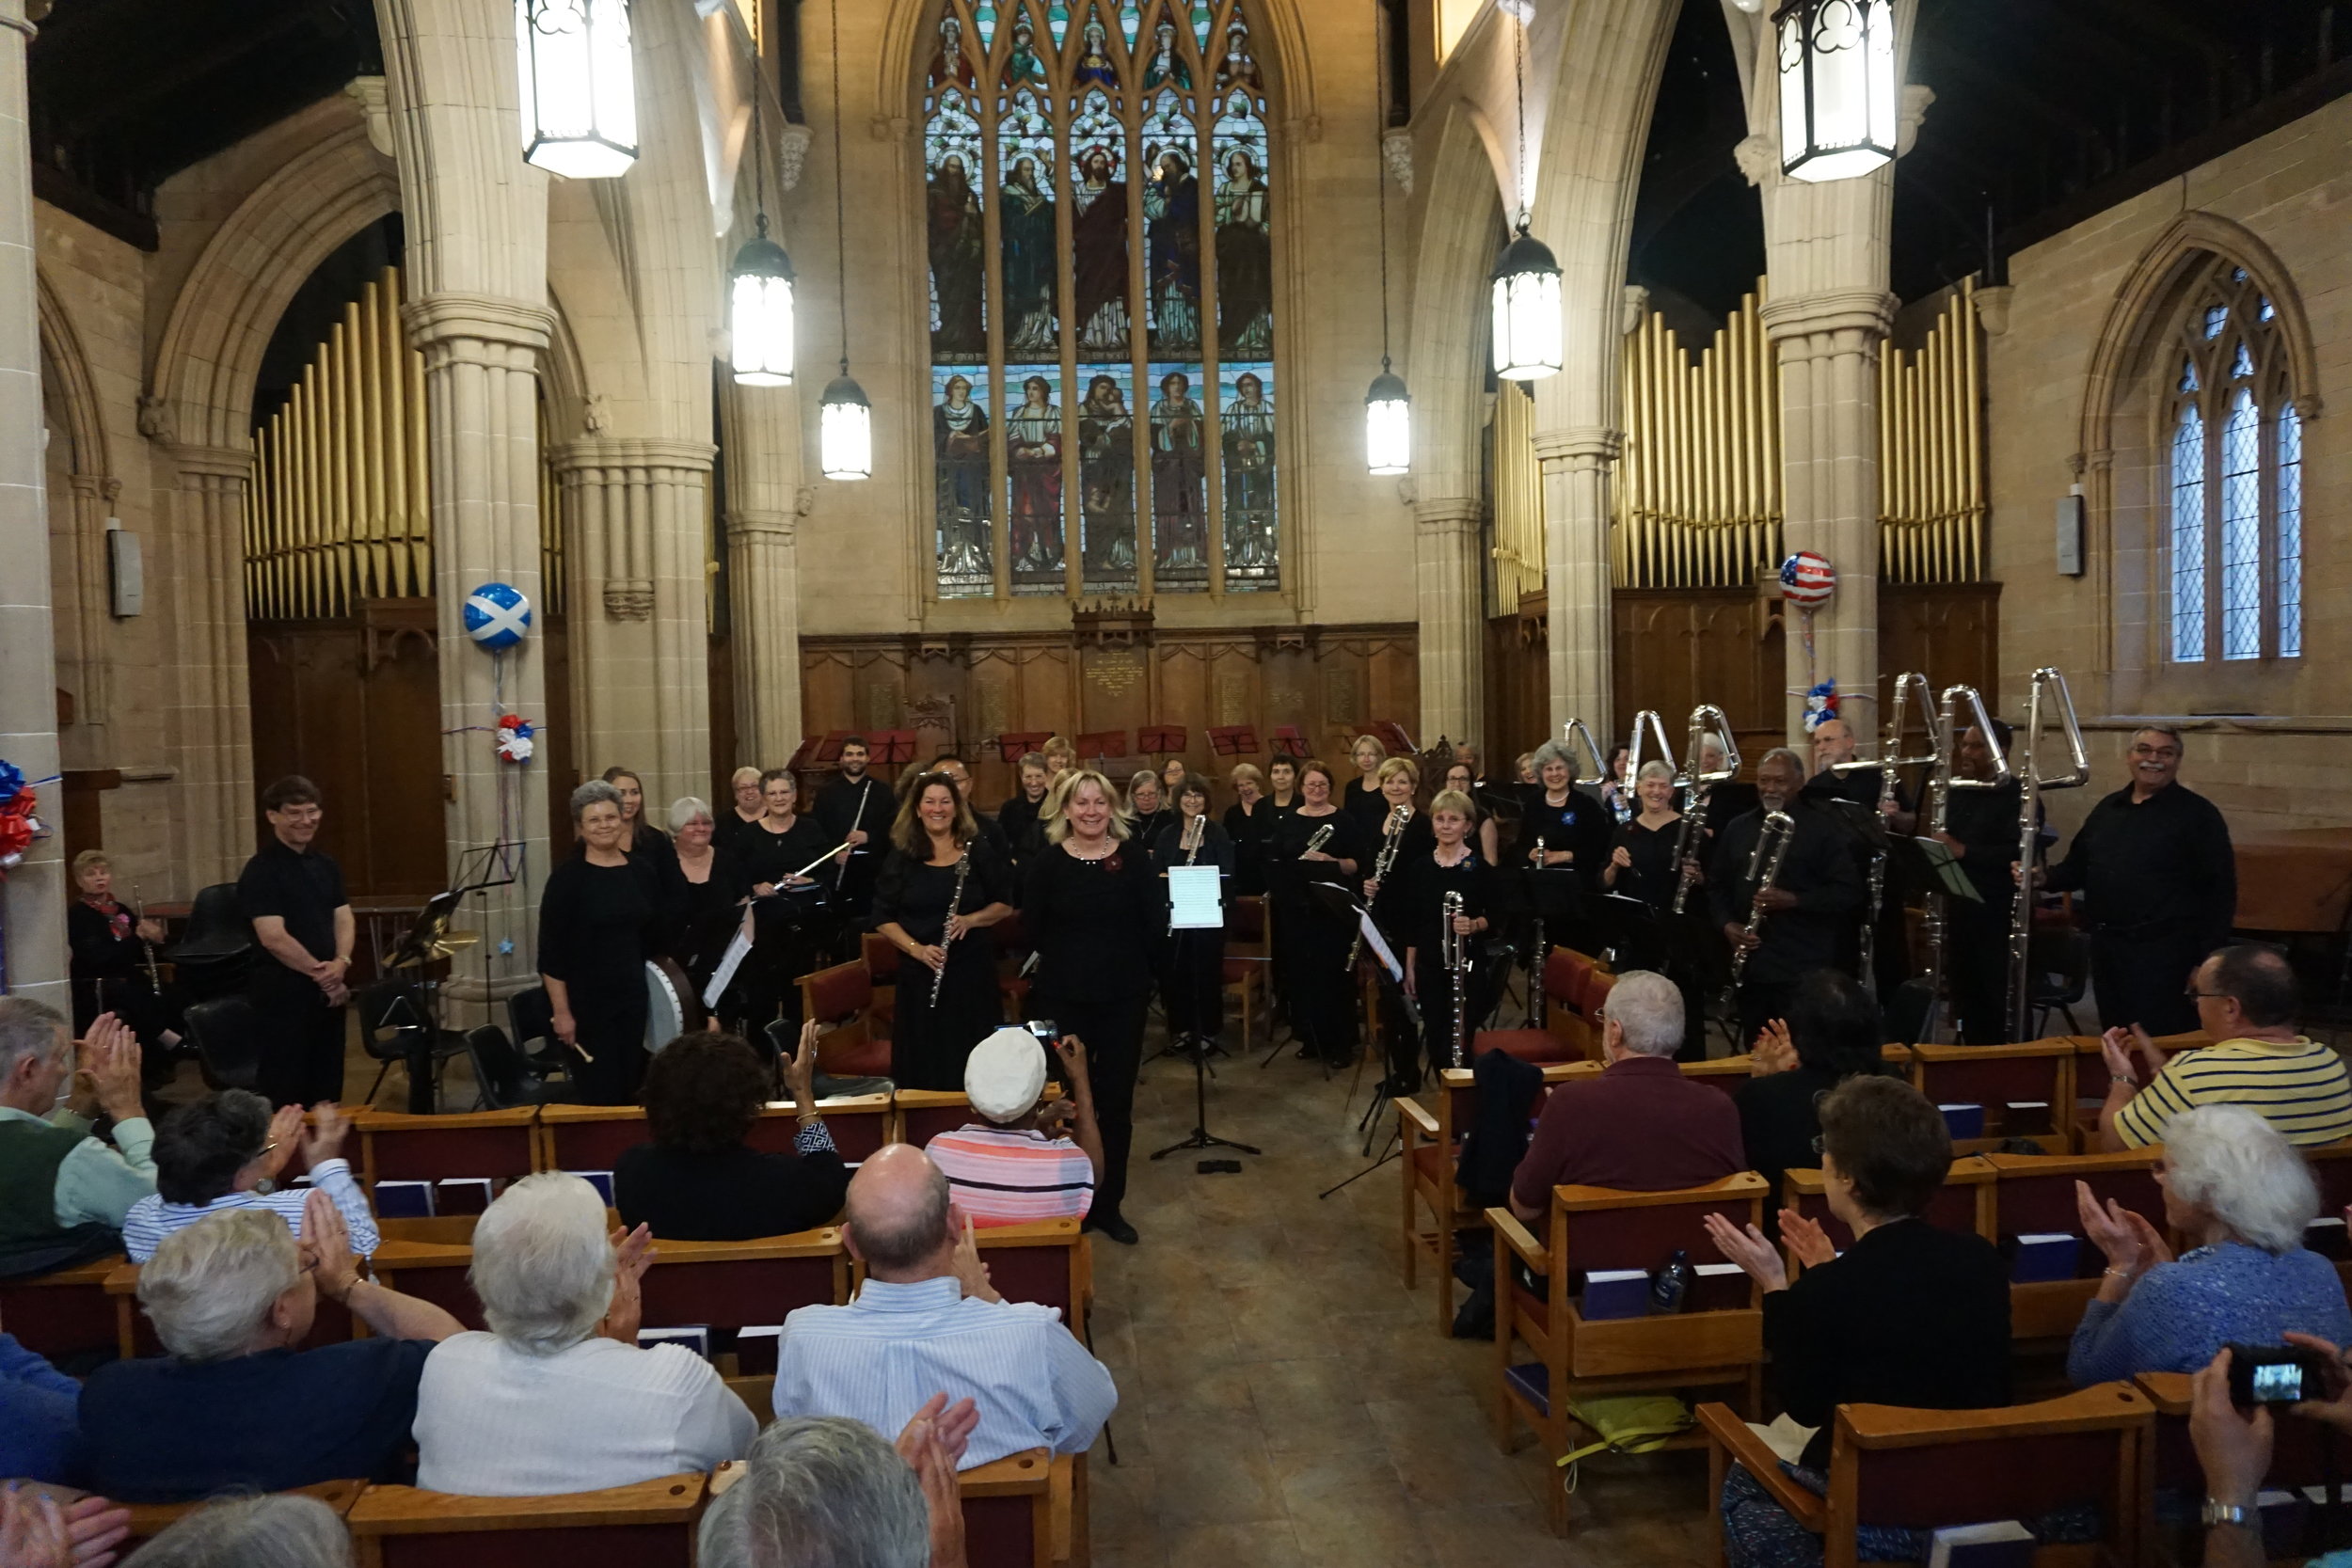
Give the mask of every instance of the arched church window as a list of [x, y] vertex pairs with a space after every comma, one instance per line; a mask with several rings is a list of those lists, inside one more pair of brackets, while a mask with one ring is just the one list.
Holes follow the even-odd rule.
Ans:
[[1254, 38], [1251, 0], [943, 0], [928, 38], [922, 88], [936, 591], [941, 598], [1277, 590], [1280, 584], [1273, 210], [1269, 201], [1269, 106]]
[[2169, 657], [2179, 663], [2299, 657], [2301, 650], [2300, 419], [2293, 405], [2275, 306], [2245, 271], [2216, 258], [2192, 281], [2169, 362], [2170, 396], [2166, 407], [2170, 525], [2169, 531]]

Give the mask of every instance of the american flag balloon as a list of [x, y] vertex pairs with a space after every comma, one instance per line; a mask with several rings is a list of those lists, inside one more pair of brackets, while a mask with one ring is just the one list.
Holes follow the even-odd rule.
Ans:
[[1828, 602], [1836, 589], [1836, 569], [1826, 558], [1813, 551], [1804, 550], [1789, 554], [1779, 566], [1779, 578], [1784, 600], [1804, 609], [1817, 608]]

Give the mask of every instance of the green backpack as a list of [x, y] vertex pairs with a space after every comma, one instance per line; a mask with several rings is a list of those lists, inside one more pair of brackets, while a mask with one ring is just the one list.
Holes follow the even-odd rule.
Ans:
[[1639, 1394], [1569, 1402], [1567, 1412], [1578, 1422], [1597, 1435], [1597, 1440], [1566, 1453], [1554, 1463], [1567, 1471], [1564, 1486], [1572, 1493], [1577, 1487], [1579, 1461], [1603, 1451], [1635, 1455], [1657, 1450], [1695, 1424], [1691, 1409], [1678, 1398], [1666, 1394]]

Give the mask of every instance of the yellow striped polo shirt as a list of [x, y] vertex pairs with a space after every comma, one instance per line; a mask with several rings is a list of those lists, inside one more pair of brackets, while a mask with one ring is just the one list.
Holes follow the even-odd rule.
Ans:
[[2171, 1117], [2199, 1105], [2241, 1103], [2261, 1115], [2294, 1145], [2309, 1147], [2352, 1138], [2352, 1081], [2341, 1057], [2330, 1048], [2301, 1037], [2289, 1044], [2235, 1038], [2176, 1054], [2161, 1072], [2116, 1114], [2114, 1126], [2126, 1148], [2159, 1143]]

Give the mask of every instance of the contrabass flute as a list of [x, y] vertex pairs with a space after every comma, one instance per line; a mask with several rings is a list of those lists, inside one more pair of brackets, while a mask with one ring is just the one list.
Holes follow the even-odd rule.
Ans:
[[[946, 918], [949, 927], [959, 912], [971, 867], [971, 849], [966, 846], [960, 854], [955, 869], [955, 879], [947, 909]], [[934, 1009], [941, 997], [947, 965], [946, 956], [957, 933], [944, 926], [941, 945], [944, 958], [935, 974], [930, 1001]]]
[[1743, 929], [1749, 941], [1739, 945], [1733, 952], [1724, 1010], [1728, 1017], [1738, 1020], [1737, 993], [1749, 956], [1765, 925], [1767, 913], [1762, 905], [1762, 895], [1776, 883], [1796, 829], [1794, 820], [1785, 810], [1765, 811], [1745, 875], [1754, 881], [1749, 916]]
[[1464, 896], [1459, 891], [1445, 892], [1442, 906], [1441, 956], [1449, 974], [1452, 996], [1452, 1014], [1448, 1066], [1459, 1068], [1468, 1060], [1469, 1034], [1468, 1000], [1474, 959], [1470, 938], [1456, 930], [1456, 924], [1466, 913]]
[[[2022, 743], [2012, 770], [2020, 782], [2020, 807], [2018, 879], [2012, 905], [2009, 952], [2008, 998], [2011, 1040], [2028, 1039], [2028, 1016], [2031, 1006], [2029, 951], [2033, 908], [2035, 861], [2040, 826], [2039, 795], [2042, 790], [2079, 787], [2090, 782], [2089, 762], [2066, 680], [2058, 668], [2042, 667], [2031, 676]], [[2045, 699], [2058, 714], [2068, 752], [2068, 771], [2046, 777], [2040, 770], [2037, 753], [2045, 721]]]
[[[1935, 726], [1936, 759], [1929, 774], [1924, 829], [1928, 836], [1941, 838], [1947, 832], [1949, 792], [1953, 789], [1992, 789], [2008, 781], [2012, 774], [1978, 689], [1956, 684], [1944, 689]], [[1936, 1043], [1939, 1035], [1948, 925], [1944, 893], [1931, 890], [1927, 905], [1928, 1007], [1917, 1037], [1922, 1043]], [[1964, 698], [1994, 761], [1994, 777], [1978, 780], [1958, 776], [1955, 771], [1962, 729], [1959, 723], [1959, 704]]]
[[[1879, 813], [1882, 824], [1895, 803], [1899, 768], [1933, 765], [1937, 761], [1936, 719], [1933, 690], [1922, 672], [1907, 672], [1895, 676], [1883, 738], [1877, 762], [1858, 760], [1832, 765], [1832, 771], [1841, 776], [1871, 766], [1880, 769]], [[1868, 872], [1867, 911], [1860, 941], [1860, 971], [1866, 984], [1873, 984], [1876, 972], [1875, 940], [1883, 904], [1887, 866], [1887, 852], [1883, 843], [1872, 853]], [[1908, 756], [1901, 753], [1906, 702], [1915, 689], [1931, 748], [1927, 755]]]
[[[1734, 779], [1742, 766], [1731, 725], [1724, 711], [1712, 704], [1699, 704], [1690, 713], [1684, 765], [1674, 784], [1690, 792], [1674, 850], [1677, 878], [1672, 908], [1676, 914], [1684, 912], [1690, 891], [1697, 878], [1697, 856], [1704, 851], [1706, 822], [1712, 784]], [[1723, 767], [1712, 770], [1703, 768], [1704, 744], [1710, 730], [1721, 738], [1724, 759]]]
[[[1392, 807], [1385, 828], [1382, 846], [1375, 859], [1372, 880], [1384, 883], [1401, 846], [1404, 831], [1415, 813], [1410, 805], [1400, 804]], [[1360, 957], [1364, 942], [1363, 929], [1360, 921], [1346, 961], [1346, 972], [1352, 973]]]

